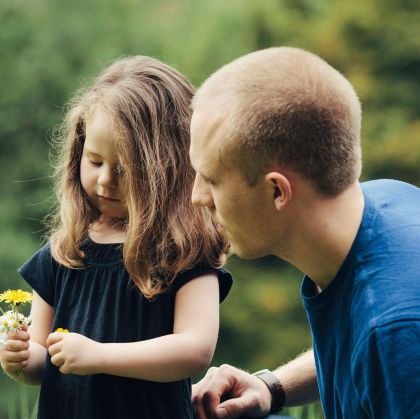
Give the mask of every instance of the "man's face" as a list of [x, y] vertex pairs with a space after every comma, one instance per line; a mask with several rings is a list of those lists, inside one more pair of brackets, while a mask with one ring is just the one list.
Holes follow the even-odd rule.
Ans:
[[233, 252], [242, 258], [251, 259], [271, 254], [272, 239], [273, 235], [271, 222], [274, 211], [271, 188], [263, 178], [254, 186], [249, 186], [237, 168], [227, 163], [228, 159], [220, 159], [220, 146], [225, 138], [226, 124], [223, 118], [214, 116], [207, 112], [201, 112], [196, 110], [193, 115], [191, 126], [191, 141], [190, 154], [191, 162], [196, 172], [196, 176], [192, 193], [192, 201], [194, 205], [207, 207], [219, 232], [231, 242]]

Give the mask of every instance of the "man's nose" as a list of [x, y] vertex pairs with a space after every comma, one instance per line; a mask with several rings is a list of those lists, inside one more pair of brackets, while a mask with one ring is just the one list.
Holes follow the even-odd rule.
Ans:
[[210, 208], [214, 206], [214, 203], [210, 188], [202, 178], [198, 175], [196, 175], [193, 187], [191, 200], [192, 200], [193, 205], [197, 206], [206, 207]]

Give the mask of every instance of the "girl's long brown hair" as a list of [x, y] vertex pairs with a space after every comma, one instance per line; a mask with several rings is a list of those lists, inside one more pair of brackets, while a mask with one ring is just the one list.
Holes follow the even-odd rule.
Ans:
[[70, 268], [82, 268], [84, 256], [81, 245], [88, 235], [89, 226], [99, 217], [98, 211], [88, 201], [80, 181], [80, 163], [85, 136], [85, 121], [90, 112], [100, 107], [114, 122], [118, 157], [123, 173], [121, 180], [126, 191], [128, 214], [126, 222], [127, 237], [123, 246], [124, 263], [131, 278], [145, 296], [151, 298], [166, 290], [177, 273], [199, 264], [219, 267], [224, 263], [228, 245], [215, 230], [208, 213], [190, 204], [194, 173], [189, 161], [189, 128], [191, 113], [190, 103], [194, 92], [192, 87], [182, 75], [168, 65], [149, 57], [135, 56], [120, 59], [109, 66], [96, 80], [91, 87], [80, 92], [70, 101], [68, 112], [54, 140], [56, 146], [55, 185], [57, 208], [51, 219], [51, 233], [50, 238], [53, 257], [60, 263]]

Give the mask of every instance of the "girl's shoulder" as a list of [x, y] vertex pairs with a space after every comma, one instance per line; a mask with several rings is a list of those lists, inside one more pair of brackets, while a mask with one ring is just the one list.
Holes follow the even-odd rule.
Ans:
[[23, 266], [27, 265], [40, 264], [50, 264], [53, 260], [51, 250], [51, 244], [49, 240], [47, 243], [46, 243], [39, 249], [25, 262]]
[[24, 279], [45, 301], [51, 305], [53, 300], [51, 291], [54, 281], [57, 265], [51, 254], [51, 246], [49, 242], [45, 244], [32, 256], [17, 270]]
[[172, 288], [173, 292], [176, 292], [184, 285], [195, 278], [209, 274], [213, 274], [217, 275], [219, 284], [220, 302], [221, 302], [226, 298], [229, 293], [233, 283], [233, 279], [231, 273], [227, 269], [223, 268], [214, 268], [210, 266], [199, 265], [193, 267], [178, 274], [175, 278], [172, 284]]

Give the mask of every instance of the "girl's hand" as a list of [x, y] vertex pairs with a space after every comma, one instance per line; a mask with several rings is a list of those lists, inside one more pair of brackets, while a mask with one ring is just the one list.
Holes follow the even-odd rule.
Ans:
[[100, 355], [103, 345], [82, 335], [75, 333], [66, 333], [57, 332], [49, 334], [47, 341], [48, 352], [51, 356], [51, 360], [52, 364], [58, 367], [61, 373], [66, 374], [87, 375], [100, 373]]
[[30, 354], [29, 349], [29, 344], [30, 336], [25, 327], [24, 329], [9, 333], [5, 347], [0, 352], [1, 367], [7, 374], [12, 376], [26, 367], [28, 364]]

